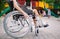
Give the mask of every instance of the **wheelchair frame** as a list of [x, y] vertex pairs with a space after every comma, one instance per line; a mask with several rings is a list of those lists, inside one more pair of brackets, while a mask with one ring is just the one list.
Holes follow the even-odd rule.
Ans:
[[[10, 32], [10, 31], [9, 32], [7, 28], [9, 28], [7, 27], [6, 22], [7, 20], [6, 20], [10, 16], [15, 14], [20, 14], [20, 12], [17, 11], [13, 11], [13, 12], [8, 13], [6, 16], [3, 22], [3, 26], [5, 31], [10, 36], [14, 38], [24, 37], [29, 31], [31, 29], [31, 32], [32, 32], [32, 26], [31, 25], [29, 25], [29, 22], [25, 19], [29, 26], [28, 27], [29, 29], [25, 33], [17, 37], [13, 33], [16, 33], [16, 32]], [[37, 32], [39, 32], [39, 29], [37, 27], [35, 31], [35, 35], [37, 36], [38, 34]], [[18, 31], [17, 31], [18, 32]], [[12, 33], [12, 34], [11, 34]], [[12, 35], [13, 34], [13, 35]]]

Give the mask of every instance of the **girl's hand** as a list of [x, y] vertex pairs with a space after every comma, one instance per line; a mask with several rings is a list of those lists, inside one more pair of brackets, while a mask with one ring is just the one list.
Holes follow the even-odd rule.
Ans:
[[29, 15], [25, 13], [24, 12], [24, 17], [27, 18], [29, 18]]

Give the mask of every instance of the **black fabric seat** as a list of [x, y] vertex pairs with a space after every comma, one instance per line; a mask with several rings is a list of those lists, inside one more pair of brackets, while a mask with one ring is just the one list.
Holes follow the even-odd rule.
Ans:
[[20, 14], [15, 14], [17, 15], [13, 15], [13, 20], [19, 21], [18, 20], [20, 16], [22, 17], [24, 15]]

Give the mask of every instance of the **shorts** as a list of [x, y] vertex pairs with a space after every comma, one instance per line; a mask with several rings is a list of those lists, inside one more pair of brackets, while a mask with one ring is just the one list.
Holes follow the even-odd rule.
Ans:
[[[23, 11], [24, 11], [29, 15], [31, 15], [34, 20], [35, 18], [35, 16], [32, 10], [28, 10], [24, 8]], [[13, 20], [14, 18], [17, 22], [19, 18], [19, 17], [24, 15], [21, 14], [17, 14], [13, 16]]]
[[33, 20], [35, 17], [35, 15], [33, 11], [29, 9], [28, 9], [24, 6], [22, 7], [21, 7], [23, 11], [25, 11], [28, 15], [32, 15]]

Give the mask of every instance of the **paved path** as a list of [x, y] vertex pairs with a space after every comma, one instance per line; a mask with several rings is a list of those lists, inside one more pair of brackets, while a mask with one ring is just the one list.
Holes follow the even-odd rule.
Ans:
[[[22, 38], [18, 38], [21, 39], [60, 39], [60, 17], [59, 19], [57, 18], [52, 17], [49, 19], [45, 17], [41, 19], [43, 20], [43, 21], [49, 24], [49, 27], [45, 28], [40, 28], [40, 32], [38, 37], [35, 36], [33, 32], [31, 34], [31, 32], [27, 34], [27, 35]], [[0, 20], [0, 39], [14, 39], [12, 38], [6, 34], [3, 28], [3, 23], [2, 25], [3, 19], [5, 17], [1, 17]]]

